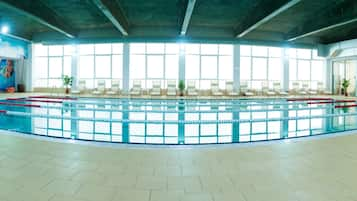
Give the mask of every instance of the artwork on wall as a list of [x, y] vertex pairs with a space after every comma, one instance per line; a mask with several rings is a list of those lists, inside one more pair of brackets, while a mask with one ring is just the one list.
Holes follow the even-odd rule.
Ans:
[[1, 59], [0, 62], [0, 91], [5, 92], [14, 92], [15, 90], [15, 71], [14, 60], [8, 59]]

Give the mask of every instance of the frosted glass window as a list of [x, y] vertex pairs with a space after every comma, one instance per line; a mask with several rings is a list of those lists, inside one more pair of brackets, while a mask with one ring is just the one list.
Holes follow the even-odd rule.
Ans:
[[122, 78], [123, 68], [122, 59], [122, 55], [113, 55], [112, 58], [112, 78]]
[[121, 43], [115, 43], [117, 44], [112, 44], [112, 54], [122, 54], [123, 52], [123, 44]]
[[64, 62], [63, 65], [63, 75], [67, 75], [69, 76], [71, 75], [72, 61], [72, 57], [70, 56], [65, 56], [63, 62]]
[[255, 56], [259, 56], [266, 57], [268, 53], [268, 48], [263, 46], [253, 46], [252, 49], [252, 55]]
[[166, 44], [166, 46], [165, 50], [166, 54], [178, 54], [179, 52], [179, 45], [177, 44], [171, 43], [173, 44]]
[[165, 62], [165, 78], [168, 79], [178, 79], [179, 69], [179, 56], [177, 55], [166, 55]]
[[233, 78], [233, 57], [231, 56], [220, 56], [219, 59], [219, 79], [225, 80], [223, 79], [232, 80]]
[[301, 59], [311, 59], [311, 50], [307, 49], [297, 49], [297, 57]]
[[145, 54], [146, 50], [146, 47], [144, 43], [133, 43], [135, 44], [130, 44], [130, 53], [133, 54]]
[[215, 56], [202, 56], [201, 59], [202, 64], [201, 65], [201, 78], [206, 79], [217, 79], [217, 57]]
[[40, 45], [42, 44], [38, 44], [34, 46], [35, 54], [35, 56], [48, 56], [48, 47], [46, 46]]
[[201, 54], [204, 55], [217, 55], [218, 53], [218, 45], [212, 44], [205, 44], [201, 45]]
[[250, 57], [241, 57], [240, 60], [240, 79], [243, 80], [250, 80], [251, 78], [251, 61]]
[[79, 69], [79, 77], [82, 78], [93, 78], [94, 76], [94, 57], [92, 56], [80, 56]]
[[233, 55], [233, 45], [219, 45], [219, 54], [222, 55]]
[[79, 51], [80, 55], [85, 55], [94, 54], [94, 45], [90, 45], [92, 44], [88, 45], [87, 44], [85, 45], [80, 45], [79, 47]]
[[252, 71], [252, 75], [254, 80], [265, 80], [267, 77], [267, 59], [265, 58], [253, 58]]
[[294, 59], [290, 59], [289, 62], [289, 80], [297, 80], [297, 71], [296, 60]]
[[96, 56], [95, 60], [96, 66], [95, 70], [96, 76], [94, 77], [99, 78], [110, 78], [111, 76], [111, 57], [109, 56]]
[[288, 48], [288, 54], [290, 58], [296, 58], [297, 54], [296, 56], [296, 49], [294, 49], [290, 48], [289, 50]]
[[186, 54], [199, 54], [200, 52], [200, 45], [198, 44], [188, 44], [185, 46], [185, 50]]
[[146, 49], [146, 53], [151, 54], [163, 54], [164, 52], [164, 44], [160, 43], [149, 43], [148, 45], [147, 43]]
[[268, 79], [271, 80], [280, 80], [282, 78], [281, 69], [282, 69], [281, 60], [280, 58], [270, 58], [269, 61], [269, 69], [268, 73], [269, 75]]
[[324, 76], [323, 67], [323, 61], [312, 61], [311, 72], [311, 80], [319, 81], [323, 81]]
[[199, 79], [200, 65], [199, 56], [193, 55], [187, 55], [186, 58], [186, 63], [185, 68], [186, 66], [185, 74], [185, 78], [188, 79]]
[[96, 44], [95, 47], [95, 54], [111, 54], [111, 44]]
[[47, 57], [45, 58], [36, 58], [35, 67], [35, 73], [34, 75], [38, 78], [47, 78], [48, 76], [48, 61]]
[[148, 78], [163, 78], [164, 72], [164, 60], [163, 56], [148, 56], [147, 59], [147, 74]]
[[61, 78], [62, 76], [62, 58], [60, 57], [50, 57], [49, 60], [49, 78]]
[[274, 47], [270, 47], [269, 50], [269, 57], [281, 57], [282, 49], [280, 48]]
[[132, 79], [144, 79], [146, 74], [145, 67], [145, 55], [131, 55], [130, 58], [130, 75]]
[[240, 55], [243, 56], [251, 56], [251, 46], [241, 45], [240, 48]]
[[63, 54], [63, 46], [49, 46], [49, 56], [62, 56]]
[[299, 60], [298, 63], [298, 80], [310, 80], [310, 61], [303, 60]]
[[75, 52], [74, 47], [73, 45], [65, 45], [64, 48], [64, 55], [70, 55], [68, 56], [74, 55]]

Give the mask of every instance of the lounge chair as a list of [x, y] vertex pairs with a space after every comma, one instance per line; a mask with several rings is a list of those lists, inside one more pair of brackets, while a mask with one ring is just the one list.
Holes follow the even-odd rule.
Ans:
[[198, 93], [195, 85], [195, 81], [193, 80], [188, 80], [187, 83], [187, 95], [190, 96], [198, 96]]
[[120, 93], [120, 81], [118, 80], [112, 80], [111, 83], [111, 89], [108, 91], [107, 92], [108, 95], [115, 95]]
[[267, 82], [262, 82], [262, 94], [268, 96], [273, 96], [277, 94], [272, 90], [270, 90]]
[[92, 92], [93, 95], [100, 95], [105, 93], [105, 80], [98, 80], [97, 85], [97, 89]]
[[177, 92], [176, 91], [176, 81], [174, 80], [168, 80], [167, 83], [167, 96], [176, 96]]
[[131, 90], [130, 91], [130, 95], [137, 96], [141, 95], [142, 94], [141, 81], [139, 80], [133, 80], [133, 86]]
[[287, 92], [282, 90], [281, 87], [280, 82], [274, 82], [273, 85], [273, 89], [275, 93], [279, 95], [284, 96], [288, 95], [288, 94]]
[[86, 87], [86, 80], [79, 80], [78, 84], [77, 89], [71, 91], [71, 94], [80, 94], [84, 92]]
[[302, 88], [301, 90], [300, 87], [300, 83], [298, 82], [294, 82], [292, 83], [293, 87], [293, 93], [296, 95], [307, 95], [307, 91], [306, 91]]
[[317, 85], [317, 93], [323, 95], [332, 95], [332, 92], [327, 90], [324, 88], [324, 84], [322, 82], [318, 82]]
[[157, 80], [154, 80], [152, 83], [152, 88], [150, 92], [150, 95], [155, 96], [160, 96], [161, 94], [161, 81]]
[[238, 96], [239, 94], [238, 92], [234, 91], [233, 82], [231, 81], [226, 81], [225, 88], [226, 92], [225, 90], [227, 96]]
[[219, 85], [217, 80], [212, 80], [211, 83], [211, 95], [216, 96], [222, 96], [223, 94], [219, 89]]
[[254, 94], [253, 92], [248, 89], [248, 84], [246, 82], [242, 82], [241, 84], [240, 82], [240, 91], [242, 95], [247, 96], [253, 96]]

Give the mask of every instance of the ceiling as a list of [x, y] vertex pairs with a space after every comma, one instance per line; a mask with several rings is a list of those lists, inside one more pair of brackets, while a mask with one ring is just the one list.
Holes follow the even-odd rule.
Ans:
[[167, 41], [176, 40], [224, 42], [246, 42], [300, 45], [308, 45], [327, 44], [339, 41], [357, 38], [357, 0], [351, 0], [225, 0], [92, 0], [28, 0], [24, 1], [12, 0], [0, 0], [0, 23], [9, 25], [11, 32], [8, 34], [33, 42], [54, 43], [76, 41], [82, 42], [109, 41]]

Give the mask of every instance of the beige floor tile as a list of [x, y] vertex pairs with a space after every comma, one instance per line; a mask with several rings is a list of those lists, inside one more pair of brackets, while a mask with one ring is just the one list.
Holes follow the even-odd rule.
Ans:
[[168, 177], [168, 190], [183, 190], [186, 192], [201, 192], [202, 190], [202, 186], [199, 177], [193, 177], [195, 176], [189, 177], [191, 176], [177, 177], [170, 177], [172, 176]]
[[184, 191], [158, 191], [152, 190], [154, 191], [151, 191], [150, 201], [169, 201], [167, 200], [174, 201], [179, 201], [183, 198], [184, 194]]
[[148, 190], [167, 190], [167, 177], [157, 176], [138, 176], [137, 179], [136, 187], [137, 189]]
[[48, 201], [89, 201], [84, 199], [83, 199], [70, 196], [62, 195], [55, 195]]
[[81, 185], [77, 182], [75, 182], [67, 180], [61, 180], [55, 179], [57, 180], [54, 180], [50, 183], [42, 188], [41, 190], [45, 192], [50, 192], [56, 194], [71, 195], [75, 194], [78, 190], [80, 186]]
[[148, 190], [119, 190], [112, 201], [150, 201], [150, 191]]
[[108, 186], [98, 185], [87, 184], [83, 184], [83, 186], [82, 184], [76, 193], [75, 193], [74, 197], [90, 201], [99, 201], [97, 200], [104, 201], [112, 201], [117, 192], [118, 191], [114, 188]]
[[208, 193], [207, 193], [201, 192], [203, 193], [185, 193], [182, 199], [182, 201], [214, 201], [212, 196]]

